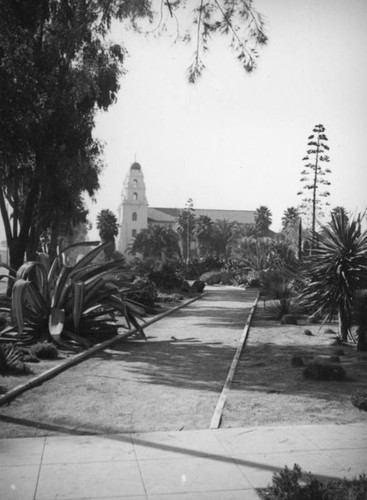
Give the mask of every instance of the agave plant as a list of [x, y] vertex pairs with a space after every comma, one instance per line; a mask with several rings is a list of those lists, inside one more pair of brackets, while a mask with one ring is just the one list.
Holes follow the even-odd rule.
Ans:
[[16, 331], [16, 336], [12, 338], [18, 342], [31, 343], [42, 340], [55, 341], [60, 344], [87, 346], [104, 334], [117, 334], [115, 313], [120, 313], [125, 321], [121, 326], [128, 328], [135, 327], [143, 337], [144, 333], [138, 321], [142, 317], [143, 311], [137, 304], [125, 298], [125, 293], [134, 286], [130, 282], [121, 280], [123, 260], [98, 264], [94, 262], [97, 256], [106, 250], [109, 243], [99, 245], [88, 253], [73, 265], [67, 265], [67, 251], [78, 245], [91, 245], [91, 243], [73, 244], [61, 251], [50, 267], [47, 254], [40, 254], [38, 261], [27, 262], [20, 267], [14, 280], [11, 299], [4, 297], [0, 300], [0, 307], [3, 311], [10, 307], [15, 326], [4, 329], [0, 334], [8, 339], [12, 332]]
[[332, 220], [328, 225], [322, 226], [322, 231], [315, 235], [315, 248], [306, 262], [305, 286], [300, 296], [301, 302], [312, 309], [314, 313], [330, 318], [337, 312], [339, 321], [339, 336], [346, 342], [351, 327], [352, 319], [352, 312], [357, 291], [367, 287], [367, 231], [362, 231], [361, 224], [361, 216], [349, 221], [339, 213], [332, 215]]

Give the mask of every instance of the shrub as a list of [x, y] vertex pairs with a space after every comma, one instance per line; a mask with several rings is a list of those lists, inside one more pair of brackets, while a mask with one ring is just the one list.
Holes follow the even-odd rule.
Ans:
[[30, 350], [30, 354], [38, 358], [39, 359], [47, 359], [49, 360], [58, 358], [58, 352], [57, 348], [54, 344], [47, 342], [39, 342], [32, 346]]
[[248, 281], [248, 286], [251, 288], [260, 288], [261, 284], [260, 279], [258, 278], [250, 278]]
[[304, 363], [302, 357], [296, 355], [291, 358], [291, 365], [294, 367], [300, 367], [304, 366]]
[[324, 362], [317, 360], [318, 361], [313, 361], [303, 370], [303, 374], [304, 378], [309, 379], [320, 381], [344, 381], [347, 375], [345, 370], [343, 367], [332, 364], [328, 362]]
[[170, 290], [180, 288], [182, 282], [182, 278], [177, 268], [177, 264], [173, 263], [165, 263], [159, 269], [149, 272], [147, 276], [157, 287], [166, 290]]
[[367, 411], [367, 393], [365, 392], [359, 391], [357, 390], [352, 393], [351, 397], [351, 401], [354, 406], [361, 410], [366, 411]]
[[345, 479], [325, 481], [321, 481], [311, 474], [307, 474], [305, 479], [300, 467], [295, 463], [292, 470], [286, 467], [278, 473], [273, 474], [272, 484], [266, 488], [258, 490], [261, 498], [265, 500], [361, 500], [367, 497], [367, 479], [365, 474], [351, 480]]
[[[291, 313], [292, 307], [290, 300], [286, 299], [280, 300], [272, 300], [266, 302], [266, 309], [275, 319], [283, 321], [283, 317], [285, 322], [287, 318], [291, 316], [290, 311]], [[297, 322], [290, 323], [282, 322], [282, 324], [297, 324]]]
[[329, 357], [329, 362], [334, 363], [340, 363], [340, 359], [339, 356], [335, 355], [333, 355]]
[[154, 306], [157, 300], [158, 294], [155, 284], [149, 279], [145, 277], [137, 277], [133, 282], [134, 288], [130, 291], [125, 292], [127, 297], [131, 300], [150, 308]]
[[30, 369], [23, 363], [21, 361], [22, 353], [15, 345], [11, 344], [0, 344], [0, 373], [3, 375], [8, 373], [13, 372], [21, 374], [25, 374], [30, 373]]
[[286, 325], [296, 325], [298, 324], [297, 317], [291, 314], [285, 314], [281, 319], [281, 324]]
[[205, 282], [204, 282], [200, 280], [196, 280], [193, 284], [191, 288], [191, 290], [195, 293], [203, 293], [205, 286]]
[[221, 271], [208, 271], [200, 276], [200, 280], [205, 282], [209, 285], [213, 285], [218, 284], [221, 282]]
[[342, 349], [336, 349], [334, 352], [335, 355], [338, 356], [344, 356], [344, 350]]

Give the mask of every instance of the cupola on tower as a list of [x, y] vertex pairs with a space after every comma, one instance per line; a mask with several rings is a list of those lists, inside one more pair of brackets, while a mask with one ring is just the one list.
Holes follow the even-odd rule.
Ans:
[[122, 194], [122, 201], [119, 210], [119, 223], [120, 227], [117, 247], [120, 252], [124, 253], [127, 249], [129, 245], [140, 231], [148, 227], [148, 204], [146, 196], [146, 190], [143, 173], [139, 163], [134, 162], [131, 166], [124, 180]]

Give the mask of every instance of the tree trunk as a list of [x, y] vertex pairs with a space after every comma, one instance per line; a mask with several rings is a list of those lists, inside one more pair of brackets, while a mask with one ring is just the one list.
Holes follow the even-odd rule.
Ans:
[[347, 315], [342, 307], [339, 307], [338, 315], [339, 325], [339, 337], [342, 341], [347, 342], [348, 340], [349, 327], [350, 327], [349, 323], [347, 319]]
[[367, 351], [367, 325], [360, 325], [357, 329], [357, 350], [360, 351]]

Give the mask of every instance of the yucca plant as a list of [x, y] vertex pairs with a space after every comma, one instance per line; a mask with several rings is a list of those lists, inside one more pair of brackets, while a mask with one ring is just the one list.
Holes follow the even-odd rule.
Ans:
[[[125, 319], [124, 326], [128, 328], [135, 327], [142, 336], [145, 336], [138, 320], [143, 314], [142, 308], [132, 301], [125, 298], [125, 293], [134, 286], [130, 282], [121, 280], [123, 260], [110, 262], [95, 265], [94, 260], [100, 253], [105, 251], [109, 243], [99, 245], [85, 255], [75, 265], [67, 265], [67, 251], [78, 245], [92, 245], [88, 242], [72, 245], [61, 251], [50, 267], [48, 257], [45, 253], [40, 255], [38, 261], [28, 262], [22, 265], [17, 272], [13, 284], [11, 301], [3, 296], [0, 305], [4, 309], [10, 307], [15, 326], [4, 329], [0, 335], [8, 337], [15, 329], [16, 333], [14, 340], [25, 343], [32, 343], [44, 340], [71, 345], [87, 346], [104, 334], [117, 334], [117, 329], [113, 314], [120, 313]], [[117, 286], [116, 276], [119, 278]]]
[[0, 374], [4, 374], [16, 368], [19, 364], [22, 357], [22, 353], [12, 344], [2, 344], [0, 347]]
[[349, 221], [338, 213], [333, 215], [330, 223], [321, 227], [321, 232], [315, 235], [315, 247], [312, 254], [305, 263], [304, 288], [299, 297], [301, 302], [312, 309], [314, 313], [322, 315], [330, 319], [337, 313], [339, 321], [339, 337], [346, 342], [351, 327], [353, 307], [357, 290], [365, 288], [367, 281], [367, 232], [361, 229], [361, 215]]

